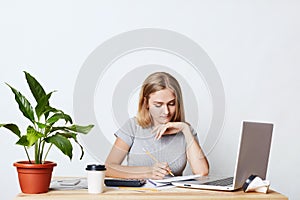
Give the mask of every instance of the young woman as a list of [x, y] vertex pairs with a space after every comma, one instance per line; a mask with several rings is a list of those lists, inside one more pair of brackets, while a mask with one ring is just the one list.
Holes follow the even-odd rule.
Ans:
[[[106, 160], [105, 164], [107, 168], [106, 176], [125, 178], [140, 178], [163, 179], [167, 174], [181, 175], [188, 161], [194, 174], [207, 175], [209, 171], [209, 167], [208, 162], [198, 142], [197, 134], [191, 126], [185, 121], [183, 103], [181, 89], [179, 84], [175, 78], [169, 74], [164, 72], [157, 72], [148, 76], [144, 82], [140, 92], [138, 110], [137, 116], [128, 120], [115, 134], [116, 140]], [[121, 164], [127, 155], [127, 166]]]

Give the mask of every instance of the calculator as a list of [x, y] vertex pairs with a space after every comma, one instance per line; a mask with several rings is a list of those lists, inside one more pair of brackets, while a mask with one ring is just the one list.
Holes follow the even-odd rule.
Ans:
[[104, 182], [106, 186], [112, 186], [116, 187], [120, 186], [127, 187], [138, 187], [143, 186], [146, 182], [146, 180], [144, 179], [129, 179], [113, 178], [105, 178]]

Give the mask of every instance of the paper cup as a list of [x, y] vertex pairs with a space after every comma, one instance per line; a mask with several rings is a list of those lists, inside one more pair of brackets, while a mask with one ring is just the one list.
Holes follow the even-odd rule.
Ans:
[[87, 165], [86, 169], [87, 173], [88, 188], [88, 192], [94, 194], [102, 193], [104, 188], [104, 181], [105, 173], [106, 169], [104, 165], [99, 165], [94, 164], [90, 165]]

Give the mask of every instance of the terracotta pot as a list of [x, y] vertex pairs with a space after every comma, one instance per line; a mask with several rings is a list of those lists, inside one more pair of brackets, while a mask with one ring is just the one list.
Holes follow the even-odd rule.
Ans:
[[[29, 161], [22, 161], [18, 162], [15, 162], [13, 165], [17, 168], [20, 187], [23, 193], [34, 194], [40, 193], [44, 193], [48, 192], [51, 180], [52, 175], [53, 167], [57, 165], [57, 164], [53, 162], [47, 161], [43, 164], [30, 164]], [[34, 163], [34, 161], [31, 162]]]

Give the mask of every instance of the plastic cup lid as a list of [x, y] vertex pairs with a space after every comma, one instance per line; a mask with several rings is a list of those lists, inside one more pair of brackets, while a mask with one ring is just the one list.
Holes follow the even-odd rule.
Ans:
[[86, 170], [93, 171], [105, 171], [106, 170], [105, 165], [101, 165], [91, 164], [92, 165], [87, 165]]

